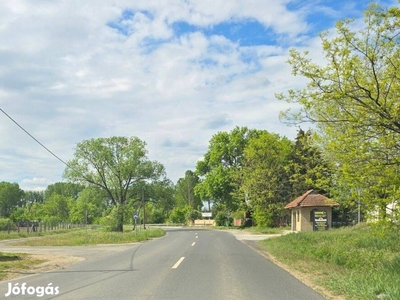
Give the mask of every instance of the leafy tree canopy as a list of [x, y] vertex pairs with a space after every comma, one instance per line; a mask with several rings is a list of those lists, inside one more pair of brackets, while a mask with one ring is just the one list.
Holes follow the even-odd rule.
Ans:
[[227, 209], [233, 211], [237, 209], [238, 205], [232, 196], [233, 188], [232, 184], [234, 179], [235, 173], [242, 166], [243, 152], [250, 138], [259, 134], [260, 130], [250, 130], [246, 127], [237, 127], [230, 132], [220, 132], [214, 135], [210, 141], [208, 150], [204, 156], [204, 159], [198, 162], [196, 168], [196, 172], [203, 181], [195, 187], [195, 193], [205, 200], [210, 198], [215, 202], [224, 203]]
[[[283, 112], [282, 117], [289, 123], [311, 122], [316, 124], [320, 138], [320, 142], [332, 163], [339, 169], [336, 185], [360, 189], [365, 196], [373, 190], [377, 189], [372, 199], [379, 199], [383, 197], [389, 201], [393, 183], [398, 181], [398, 168], [400, 164], [400, 104], [399, 100], [400, 82], [400, 7], [384, 8], [372, 3], [364, 13], [364, 24], [355, 24], [353, 20], [345, 20], [337, 23], [335, 35], [321, 34], [322, 48], [325, 60], [322, 64], [317, 64], [309, 57], [308, 52], [302, 53], [294, 49], [290, 52], [291, 56], [289, 60], [294, 75], [308, 78], [308, 84], [304, 89], [292, 90], [285, 94], [277, 95], [278, 99], [300, 104], [300, 110]], [[367, 185], [372, 183], [375, 189], [370, 189]], [[364, 177], [373, 181], [368, 184]], [[390, 181], [387, 176], [389, 172], [392, 176]]]
[[202, 205], [202, 202], [200, 197], [194, 193], [194, 189], [196, 185], [200, 182], [198, 175], [193, 172], [189, 170], [185, 172], [185, 177], [178, 179], [176, 186], [176, 191], [175, 195], [176, 201], [177, 206], [182, 207], [188, 205], [195, 209], [200, 209]]
[[147, 157], [146, 144], [137, 137], [111, 137], [109, 138], [101, 138], [86, 140], [78, 143], [75, 151], [74, 158], [68, 162], [68, 166], [64, 172], [64, 177], [74, 182], [82, 184], [95, 186], [104, 190], [113, 204], [119, 207], [118, 215], [119, 217], [117, 230], [122, 231], [124, 206], [127, 202], [129, 190], [135, 185], [158, 180], [165, 176], [164, 166], [155, 161], [150, 161]]
[[9, 217], [13, 211], [14, 210], [19, 206], [21, 206], [24, 193], [20, 188], [18, 184], [16, 183], [5, 182], [3, 181], [4, 182], [0, 182], [0, 216], [3, 217]]

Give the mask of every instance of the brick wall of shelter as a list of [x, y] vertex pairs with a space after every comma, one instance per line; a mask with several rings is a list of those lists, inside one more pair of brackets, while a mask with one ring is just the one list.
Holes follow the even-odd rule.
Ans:
[[327, 211], [327, 214], [328, 228], [332, 228], [332, 208], [330, 207], [298, 207], [292, 209], [292, 225], [291, 227], [292, 231], [313, 231], [313, 220], [311, 220], [311, 211], [314, 210], [322, 210]]

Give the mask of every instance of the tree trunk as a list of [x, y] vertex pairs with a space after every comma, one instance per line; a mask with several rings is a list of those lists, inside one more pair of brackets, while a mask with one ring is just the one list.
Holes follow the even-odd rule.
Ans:
[[117, 222], [115, 230], [118, 232], [123, 232], [124, 216], [124, 206], [120, 204], [118, 204], [117, 207]]

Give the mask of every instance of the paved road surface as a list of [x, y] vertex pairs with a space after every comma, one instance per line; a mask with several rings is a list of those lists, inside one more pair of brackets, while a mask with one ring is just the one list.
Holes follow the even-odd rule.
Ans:
[[[87, 247], [89, 259], [63, 270], [49, 272], [0, 283], [0, 299], [165, 299], [180, 300], [237, 299], [310, 300], [324, 299], [323, 297], [239, 241], [229, 232], [195, 229], [167, 229], [167, 236], [148, 242], [121, 246], [112, 250], [115, 246], [105, 247], [102, 251], [92, 252], [97, 247]], [[59, 292], [57, 295], [48, 295], [38, 298], [36, 294], [29, 296], [27, 292], [42, 292], [45, 287], [49, 293], [57, 287]], [[28, 288], [23, 295], [4, 295], [9, 292], [9, 287], [15, 287], [14, 292], [20, 291], [24, 283]], [[82, 251], [86, 248], [80, 247], [74, 251]]]

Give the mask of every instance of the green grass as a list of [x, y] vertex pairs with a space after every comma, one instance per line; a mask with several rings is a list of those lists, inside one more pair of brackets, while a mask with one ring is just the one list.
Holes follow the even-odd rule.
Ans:
[[331, 291], [336, 295], [341, 295], [348, 299], [375, 299], [384, 295], [384, 299], [400, 299], [400, 226], [368, 225], [356, 226], [358, 227], [336, 229], [324, 232], [309, 232], [290, 234], [277, 238], [261, 241], [260, 245], [279, 260], [288, 266], [302, 272], [315, 283]]
[[246, 231], [249, 231], [254, 234], [281, 234], [285, 232], [283, 231], [290, 230], [290, 227], [281, 227], [277, 228], [263, 227], [238, 227], [232, 226], [228, 227], [224, 226], [216, 226], [204, 227], [202, 226], [198, 228], [218, 229], [221, 230], [234, 229]]
[[133, 230], [127, 230], [123, 232], [106, 232], [100, 229], [93, 230], [76, 230], [56, 235], [48, 235], [33, 239], [25, 239], [20, 241], [16, 241], [13, 245], [34, 246], [72, 246], [85, 245], [108, 244], [130, 243], [143, 241], [162, 236], [166, 233], [161, 229], [149, 229], [138, 231], [136, 235]]
[[29, 234], [25, 231], [19, 233], [17, 232], [12, 232], [8, 233], [7, 231], [0, 231], [0, 240], [16, 239], [23, 238], [32, 237], [43, 236], [54, 235], [62, 233], [64, 233], [76, 230], [82, 230], [80, 229], [62, 229], [58, 230], [47, 231], [37, 232], [33, 232], [29, 233]]
[[[11, 234], [6, 236], [8, 239], [13, 238], [21, 238], [12, 245], [37, 246], [70, 246], [85, 245], [108, 244], [130, 243], [143, 241], [162, 236], [166, 233], [161, 229], [154, 229], [138, 230], [136, 235], [129, 225], [130, 230], [122, 232], [106, 232], [100, 229], [92, 230], [79, 229], [54, 231], [33, 235], [37, 238], [31, 239], [22, 239], [25, 237], [32, 237], [32, 235], [16, 234]], [[0, 280], [6, 280], [9, 274], [24, 272], [33, 266], [44, 262], [44, 260], [33, 259], [27, 254], [17, 253], [6, 253], [0, 252]]]

